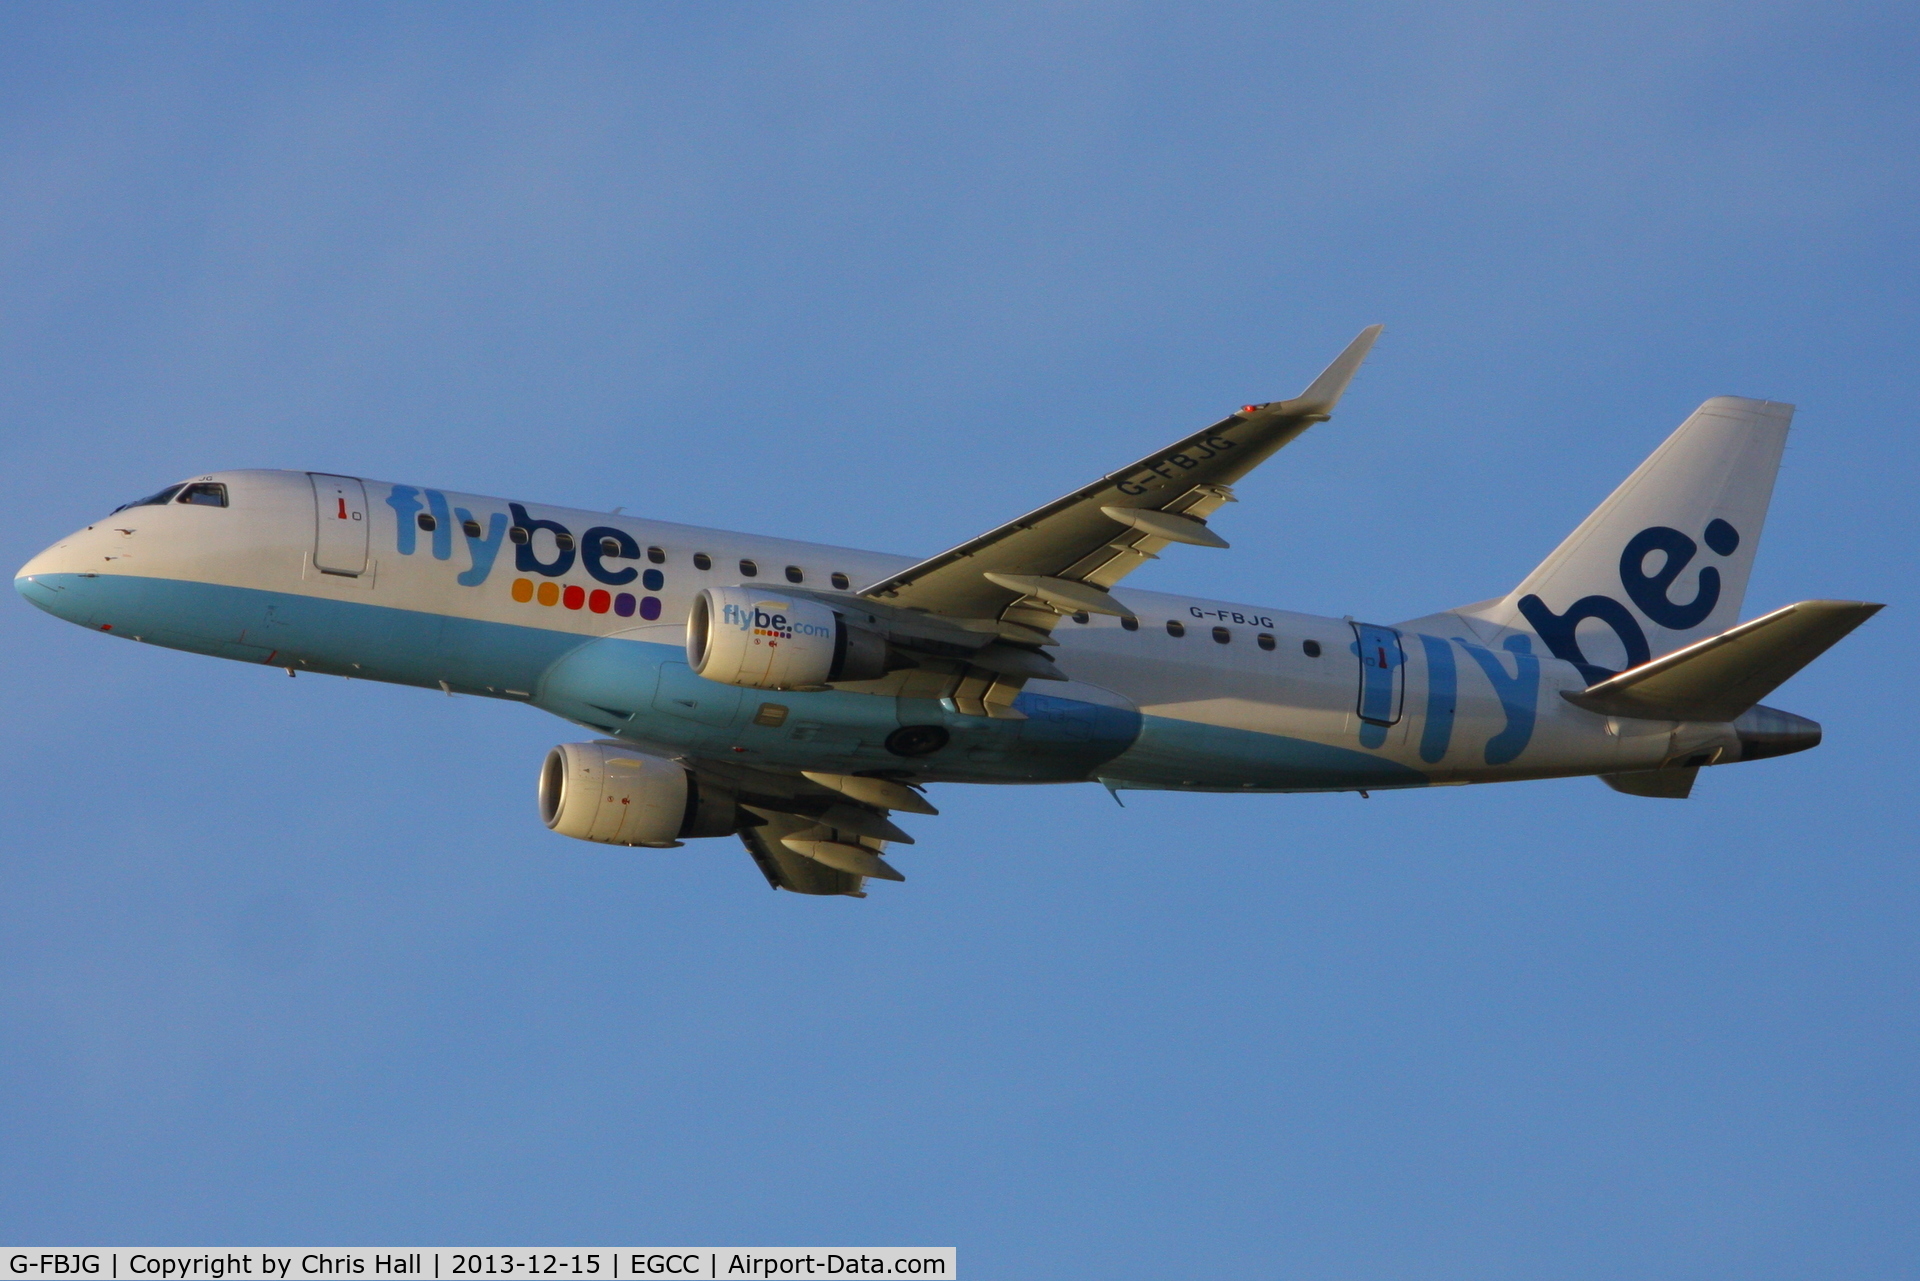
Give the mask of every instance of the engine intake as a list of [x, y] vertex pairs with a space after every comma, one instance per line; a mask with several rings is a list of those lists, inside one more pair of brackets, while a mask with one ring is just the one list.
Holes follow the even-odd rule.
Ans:
[[540, 775], [539, 796], [541, 815], [548, 828], [562, 835], [601, 843], [662, 848], [677, 847], [680, 838], [724, 836], [736, 830], [737, 803], [732, 793], [707, 781], [677, 763], [607, 743], [571, 743], [554, 747], [547, 756]]
[[824, 686], [834, 682], [878, 679], [889, 670], [887, 639], [881, 634], [848, 624], [842, 614], [819, 602], [741, 586], [705, 589], [694, 598], [689, 614], [686, 646], [689, 665], [699, 676], [721, 683], [759, 689], [799, 689]]

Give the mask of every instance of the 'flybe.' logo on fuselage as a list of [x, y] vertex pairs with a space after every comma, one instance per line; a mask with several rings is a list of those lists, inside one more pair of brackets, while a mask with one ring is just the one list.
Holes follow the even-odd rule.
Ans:
[[[460, 586], [479, 587], [489, 579], [504, 544], [513, 543], [515, 571], [526, 576], [513, 580], [509, 593], [513, 601], [630, 617], [651, 621], [661, 617], [663, 603], [658, 596], [554, 583], [579, 565], [593, 581], [615, 588], [633, 584], [648, 593], [663, 591], [666, 577], [659, 568], [608, 563], [641, 560], [642, 550], [630, 532], [611, 526], [592, 526], [577, 538], [562, 522], [534, 517], [518, 502], [507, 503], [511, 514], [492, 512], [482, 518], [463, 507], [453, 507], [442, 492], [395, 484], [384, 501], [396, 514], [396, 552], [407, 557], [417, 553], [420, 533], [428, 536], [432, 558], [444, 561], [453, 557], [455, 533], [463, 536], [472, 563], [454, 579]], [[549, 534], [550, 555], [543, 555], [535, 540], [538, 533]], [[659, 549], [649, 549], [649, 559], [661, 560]]]

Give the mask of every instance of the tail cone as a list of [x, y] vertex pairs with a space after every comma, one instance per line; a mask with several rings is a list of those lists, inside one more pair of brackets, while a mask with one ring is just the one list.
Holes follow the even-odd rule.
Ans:
[[1744, 762], [1795, 753], [1817, 746], [1822, 740], [1822, 728], [1818, 722], [1787, 712], [1757, 704], [1734, 721], [1734, 727], [1740, 742], [1740, 760]]

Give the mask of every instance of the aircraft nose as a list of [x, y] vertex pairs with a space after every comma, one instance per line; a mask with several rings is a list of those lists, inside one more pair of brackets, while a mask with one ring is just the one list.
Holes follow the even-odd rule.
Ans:
[[14, 583], [17, 593], [30, 603], [50, 613], [56, 612], [54, 606], [58, 595], [50, 586], [37, 580], [23, 568], [19, 575], [15, 578]]
[[16, 581], [48, 575], [85, 572], [98, 566], [99, 558], [80, 545], [87, 535], [91, 533], [90, 529], [76, 532], [41, 551], [16, 571]]
[[16, 591], [24, 600], [50, 614], [72, 622], [87, 623], [90, 611], [86, 601], [85, 585], [98, 577], [89, 567], [86, 555], [72, 546], [71, 538], [48, 548], [30, 560], [17, 571], [14, 583]]
[[78, 595], [70, 589], [70, 583], [62, 581], [66, 576], [27, 574], [24, 569], [14, 582], [16, 592], [29, 603], [48, 613], [69, 621], [84, 622], [86, 611]]
[[1784, 755], [1806, 750], [1818, 745], [1822, 738], [1822, 728], [1818, 722], [1795, 714], [1757, 704], [1733, 723], [1741, 745], [1740, 761], [1748, 761]]

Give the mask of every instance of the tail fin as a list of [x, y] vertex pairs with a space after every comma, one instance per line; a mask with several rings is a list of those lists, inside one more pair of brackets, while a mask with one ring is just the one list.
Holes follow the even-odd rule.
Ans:
[[1705, 402], [1535, 570], [1505, 598], [1458, 612], [1504, 627], [1535, 632], [1552, 654], [1578, 666], [1591, 683], [1730, 628], [1738, 618], [1794, 408], [1788, 404], [1718, 396]]

